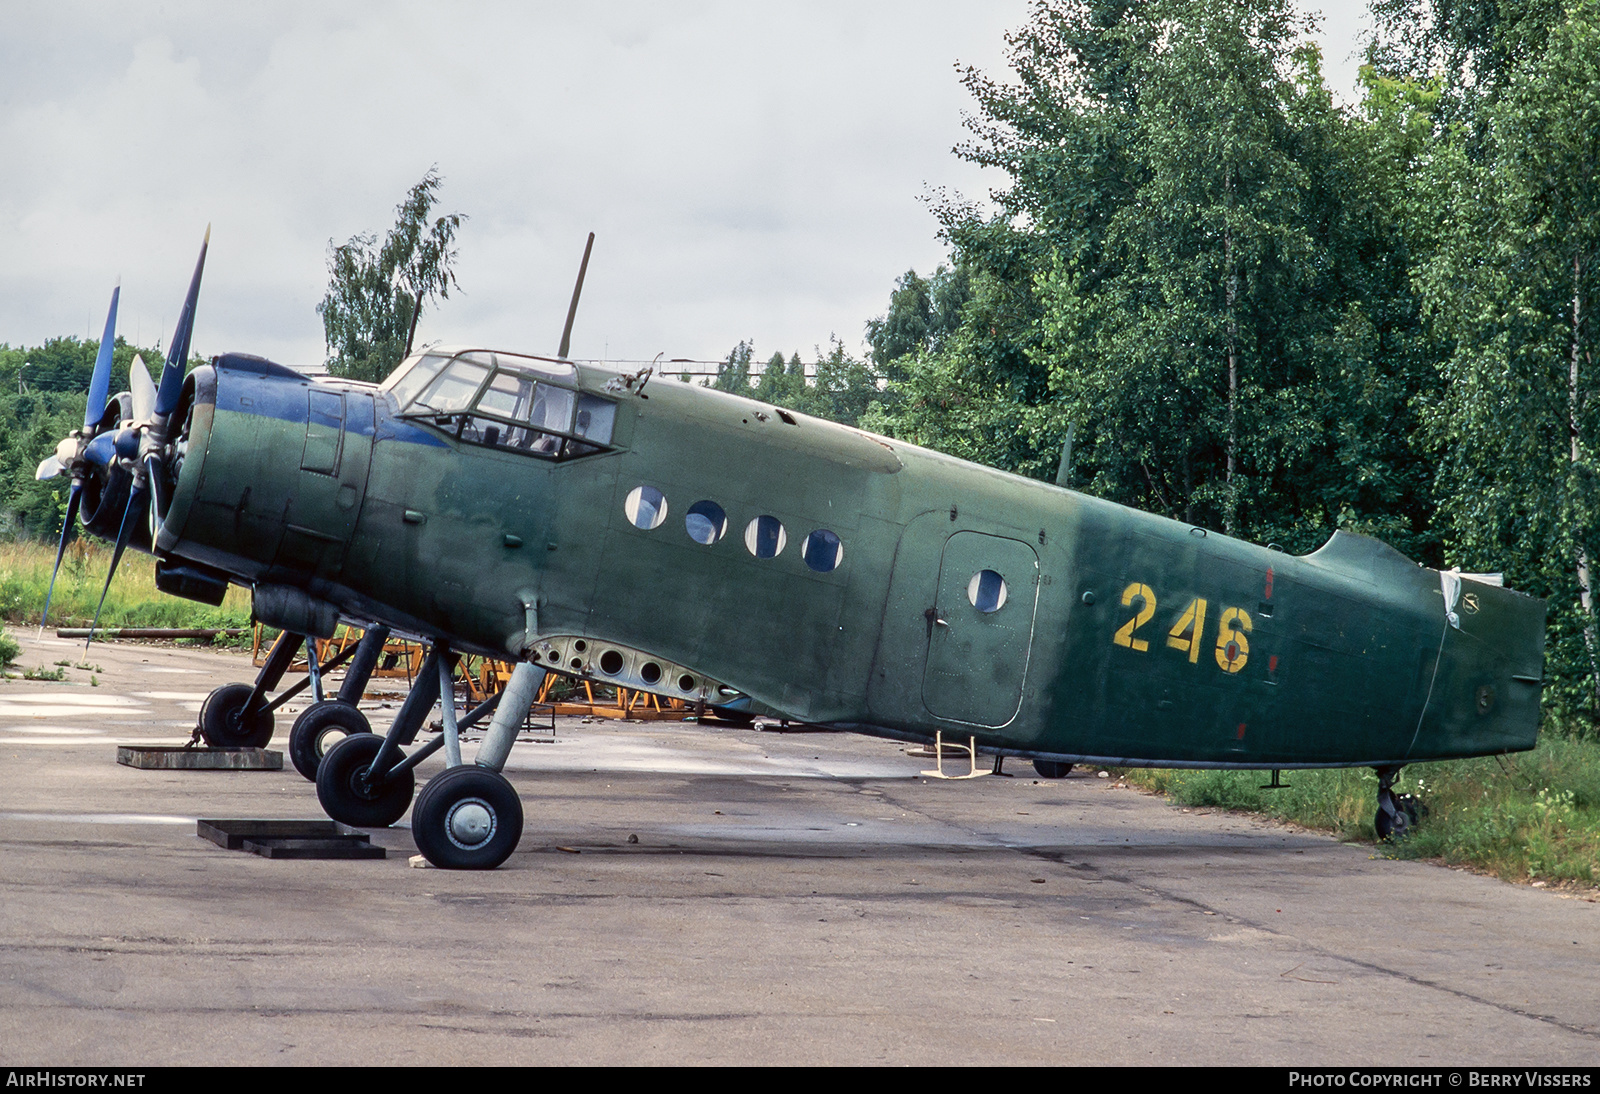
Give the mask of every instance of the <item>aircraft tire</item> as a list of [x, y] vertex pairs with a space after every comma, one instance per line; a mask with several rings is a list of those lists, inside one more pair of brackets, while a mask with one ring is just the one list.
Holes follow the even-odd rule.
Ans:
[[235, 683], [217, 688], [208, 695], [202, 706], [199, 717], [199, 726], [202, 737], [207, 745], [213, 747], [263, 747], [271, 740], [274, 724], [272, 712], [263, 710], [257, 713], [248, 726], [242, 723], [240, 716], [254, 689], [249, 684]]
[[1053, 761], [1040, 759], [1036, 759], [1031, 762], [1035, 770], [1040, 777], [1046, 779], [1058, 779], [1066, 777], [1074, 765], [1067, 762]]
[[415, 787], [412, 769], [407, 770], [376, 787], [370, 786], [365, 779], [365, 772], [382, 746], [383, 738], [375, 734], [365, 733], [348, 736], [327, 751], [318, 769], [316, 782], [319, 801], [331, 819], [356, 827], [387, 827], [399, 820], [410, 806]]
[[334, 742], [333, 735], [347, 736], [373, 732], [366, 716], [354, 706], [335, 700], [326, 700], [311, 705], [298, 716], [289, 733], [287, 751], [295, 769], [308, 780], [314, 782], [323, 757]]
[[519, 796], [509, 782], [499, 773], [469, 764], [449, 769], [431, 779], [418, 794], [412, 820], [412, 833], [418, 849], [433, 866], [445, 869], [495, 869], [511, 855], [520, 841], [523, 825], [523, 813]]

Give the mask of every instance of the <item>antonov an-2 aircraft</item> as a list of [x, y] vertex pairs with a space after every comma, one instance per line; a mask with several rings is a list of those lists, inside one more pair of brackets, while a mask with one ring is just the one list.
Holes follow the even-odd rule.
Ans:
[[[367, 827], [395, 823], [412, 804], [415, 764], [442, 746], [449, 765], [416, 795], [411, 829], [423, 854], [441, 867], [494, 868], [516, 848], [523, 827], [520, 799], [500, 771], [544, 674], [554, 672], [910, 742], [957, 738], [971, 750], [1029, 758], [1046, 777], [1077, 763], [1259, 769], [1370, 766], [1380, 774], [1378, 832], [1388, 835], [1414, 823], [1413, 806], [1391, 786], [1403, 763], [1531, 749], [1539, 726], [1545, 605], [1479, 577], [1423, 568], [1377, 540], [1339, 531], [1321, 550], [1299, 557], [741, 397], [568, 361], [572, 312], [554, 358], [467, 346], [411, 354], [381, 385], [311, 377], [257, 357], [225, 353], [184, 377], [204, 249], [158, 387], [137, 365], [131, 391], [106, 400], [116, 298], [92, 382], [85, 424], [41, 464], [40, 476], [71, 472], [70, 509], [90, 532], [132, 547], [155, 553], [161, 589], [216, 604], [231, 582], [252, 587], [255, 618], [287, 633], [257, 681], [214, 691], [200, 719], [210, 744], [264, 744], [273, 730], [266, 700], [302, 636], [330, 636], [341, 619], [366, 628], [338, 697], [311, 706], [298, 720], [289, 747], [332, 818]], [[406, 755], [462, 653], [517, 661], [473, 762], [462, 762], [459, 731], [487, 709], [461, 717], [445, 702], [442, 735]], [[391, 630], [429, 641], [431, 657], [385, 737], [373, 733], [354, 705]]]

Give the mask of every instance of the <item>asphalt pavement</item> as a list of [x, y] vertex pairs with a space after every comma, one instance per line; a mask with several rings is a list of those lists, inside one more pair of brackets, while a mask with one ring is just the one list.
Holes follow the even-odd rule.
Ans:
[[[223, 850], [195, 835], [196, 817], [323, 819], [313, 786], [294, 772], [140, 770], [116, 764], [117, 744], [182, 744], [209, 689], [254, 675], [247, 655], [116, 642], [93, 647], [24, 633], [23, 667], [63, 668], [63, 681], [0, 681], [0, 1065], [611, 1063], [1492, 1065], [1600, 1062], [1600, 904], [1385, 855], [1382, 850], [1235, 814], [1182, 809], [1087, 770], [1050, 782], [1010, 759], [1007, 777], [938, 782], [903, 744], [839, 734], [559, 718], [553, 738], [519, 742], [507, 767], [527, 816], [522, 846], [501, 870], [474, 874], [415, 867], [408, 822], [371, 834], [390, 854], [384, 861], [283, 861]], [[380, 730], [398, 707], [399, 689], [365, 704]], [[294, 713], [285, 707], [273, 747], [280, 747]], [[422, 779], [443, 769], [438, 755], [418, 768]]]

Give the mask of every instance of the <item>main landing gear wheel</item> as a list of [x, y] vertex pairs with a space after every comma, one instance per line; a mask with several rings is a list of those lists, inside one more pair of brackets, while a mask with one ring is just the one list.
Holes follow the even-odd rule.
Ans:
[[264, 747], [273, 735], [274, 721], [271, 711], [260, 710], [246, 723], [242, 716], [246, 705], [254, 691], [250, 684], [234, 683], [215, 689], [206, 697], [199, 715], [199, 727], [202, 738], [210, 747]]
[[523, 814], [519, 796], [507, 780], [497, 772], [471, 764], [448, 769], [428, 782], [417, 797], [412, 819], [412, 831], [417, 847], [432, 865], [446, 869], [492, 869], [504, 862], [516, 848], [523, 828]]
[[383, 739], [375, 734], [365, 733], [348, 736], [327, 751], [317, 772], [316, 781], [318, 797], [323, 808], [332, 819], [355, 827], [387, 827], [401, 818], [411, 804], [415, 783], [411, 768], [375, 785], [367, 776], [367, 770], [383, 745]]
[[1074, 765], [1070, 763], [1038, 759], [1034, 759], [1032, 764], [1039, 777], [1046, 779], [1058, 779], [1066, 777]]
[[326, 753], [339, 738], [357, 734], [370, 734], [372, 730], [367, 717], [354, 706], [335, 700], [327, 700], [310, 706], [298, 716], [289, 733], [287, 750], [295, 769], [307, 779], [315, 783], [321, 762]]

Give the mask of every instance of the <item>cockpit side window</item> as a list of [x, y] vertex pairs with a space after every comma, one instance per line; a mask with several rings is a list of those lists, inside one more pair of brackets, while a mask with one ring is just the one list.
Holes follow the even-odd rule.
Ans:
[[452, 361], [407, 409], [413, 412], [428, 411], [438, 414], [451, 413], [467, 409], [489, 372], [488, 366], [459, 358]]
[[535, 427], [565, 432], [571, 429], [574, 392], [546, 384], [538, 384], [533, 402], [530, 419]]
[[578, 400], [578, 415], [574, 431], [580, 436], [602, 445], [610, 443], [615, 422], [616, 404], [612, 401], [587, 394], [581, 394]]
[[414, 358], [398, 367], [384, 383], [384, 389], [396, 397], [397, 405], [403, 409], [433, 379], [449, 358], [436, 355], [426, 355]]
[[570, 458], [602, 451], [610, 444], [616, 417], [615, 402], [574, 390], [561, 381], [576, 382], [576, 376], [550, 376], [558, 364], [476, 351], [450, 358], [422, 357], [403, 376], [399, 369], [390, 390], [401, 398], [401, 414], [415, 415], [434, 427], [448, 430], [461, 441], [552, 459]]

